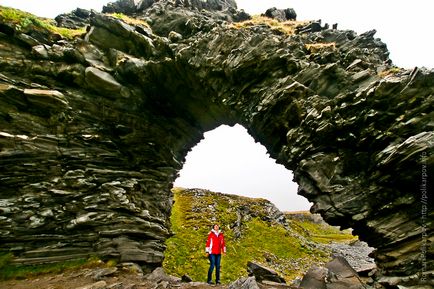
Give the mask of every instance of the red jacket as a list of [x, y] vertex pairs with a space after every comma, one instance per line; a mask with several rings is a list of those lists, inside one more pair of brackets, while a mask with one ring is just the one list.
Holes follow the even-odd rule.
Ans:
[[216, 232], [215, 230], [211, 230], [211, 231], [208, 236], [208, 238], [206, 244], [206, 252], [210, 254], [220, 254], [223, 252], [221, 251], [226, 252], [225, 242], [224, 239], [224, 235], [220, 231]]

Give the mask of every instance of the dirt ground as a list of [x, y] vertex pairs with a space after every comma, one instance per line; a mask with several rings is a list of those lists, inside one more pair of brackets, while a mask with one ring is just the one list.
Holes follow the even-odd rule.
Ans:
[[[94, 268], [90, 269], [83, 269], [57, 274], [47, 274], [33, 278], [22, 280], [16, 280], [0, 281], [0, 289], [225, 289], [229, 287], [229, 284], [217, 285], [211, 285], [201, 282], [192, 282], [188, 283], [182, 282], [177, 278], [163, 274], [157, 274], [153, 279], [148, 276], [143, 276], [143, 274], [118, 270], [108, 276], [101, 276], [100, 272], [109, 271], [112, 269], [102, 268]], [[273, 284], [258, 283], [259, 289], [293, 289], [294, 287], [288, 285], [275, 283]]]
[[93, 269], [82, 269], [78, 271], [71, 271], [59, 274], [48, 274], [29, 279], [21, 280], [16, 280], [0, 281], [0, 289], [146, 289], [160, 289], [179, 288], [184, 289], [194, 288], [198, 289], [213, 288], [219, 289], [227, 288], [227, 285], [209, 285], [205, 283], [193, 282], [189, 283], [173, 282], [162, 280], [148, 280], [139, 274], [130, 272], [117, 272], [111, 276], [105, 276], [101, 278], [95, 278], [97, 272], [102, 268], [95, 268]]

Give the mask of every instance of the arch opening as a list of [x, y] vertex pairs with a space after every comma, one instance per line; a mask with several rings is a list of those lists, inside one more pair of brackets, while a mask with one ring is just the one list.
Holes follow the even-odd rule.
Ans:
[[233, 194], [255, 198], [263, 198], [269, 200], [281, 211], [308, 211], [312, 204], [304, 197], [297, 194], [297, 184], [292, 181], [294, 175], [282, 165], [278, 164], [269, 156], [265, 147], [258, 143], [254, 139], [242, 125], [238, 124], [233, 126], [223, 125], [204, 133], [204, 138], [188, 153], [183, 167], [174, 183], [174, 187], [193, 188], [201, 188], [216, 192]]

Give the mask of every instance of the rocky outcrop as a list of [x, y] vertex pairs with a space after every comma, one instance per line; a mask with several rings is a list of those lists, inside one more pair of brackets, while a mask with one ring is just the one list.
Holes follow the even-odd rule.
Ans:
[[59, 15], [55, 18], [55, 20], [58, 26], [61, 27], [72, 29], [78, 29], [84, 27], [90, 23], [90, 16], [91, 12], [85, 9], [78, 8], [72, 11], [72, 12]]
[[220, 24], [224, 21], [234, 22], [250, 19], [250, 16], [242, 10], [237, 10], [237, 6], [235, 0], [209, 0], [205, 1], [199, 0], [166, 0], [162, 1], [156, 0], [143, 0], [139, 1], [127, 0], [118, 0], [103, 7], [103, 13], [120, 13], [148, 20], [155, 33], [166, 37], [172, 31], [190, 35], [199, 32], [212, 29], [216, 24]]
[[247, 271], [249, 275], [250, 276], [254, 276], [256, 280], [260, 282], [263, 281], [270, 281], [278, 283], [286, 283], [286, 282], [283, 277], [279, 276], [279, 274], [275, 271], [260, 264], [253, 262], [248, 262], [247, 267]]
[[170, 0], [166, 1], [154, 0], [141, 0], [137, 1], [133, 0], [118, 0], [118, 1], [110, 3], [103, 7], [102, 13], [122, 13], [130, 15], [143, 11], [149, 8], [154, 4], [160, 2], [166, 2], [162, 4], [168, 4], [177, 7], [190, 8], [188, 9], [194, 10], [223, 11], [227, 11], [228, 9], [235, 10], [237, 9], [237, 3], [233, 0], [209, 0], [205, 1], [197, 0]]
[[377, 268], [373, 258], [369, 257], [375, 249], [370, 247], [364, 242], [356, 241], [350, 244], [342, 244], [334, 243], [330, 244], [332, 251], [335, 255], [344, 257], [351, 267], [361, 276], [365, 277], [373, 275]]
[[297, 15], [294, 9], [290, 8], [284, 9], [278, 9], [275, 7], [274, 7], [266, 10], [264, 16], [281, 21], [294, 20], [296, 20], [297, 16]]
[[331, 261], [327, 263], [325, 267], [312, 267], [304, 277], [299, 287], [305, 289], [333, 289], [348, 288], [359, 289], [368, 288], [368, 286], [363, 283], [357, 273], [349, 264], [344, 257], [337, 256]]
[[[151, 22], [152, 30], [98, 13], [91, 15], [91, 26], [85, 38], [68, 41], [53, 33], [23, 30], [3, 20], [0, 26], [0, 181], [0, 225], [1, 251], [12, 251], [18, 258], [16, 262], [32, 263], [62, 260], [95, 253], [105, 257], [138, 262], [150, 269], [160, 265], [163, 259], [164, 242], [169, 233], [169, 219], [172, 200], [170, 188], [185, 160], [186, 153], [202, 138], [203, 132], [221, 125], [239, 123], [246, 127], [255, 139], [265, 145], [273, 158], [293, 171], [301, 193], [314, 203], [312, 211], [321, 214], [328, 223], [354, 228], [354, 232], [376, 249], [375, 257], [382, 272], [388, 276], [399, 276], [397, 281], [409, 285], [431, 281], [422, 274], [432, 269], [432, 219], [421, 201], [428, 177], [434, 166], [433, 134], [434, 71], [422, 68], [410, 70], [392, 70], [386, 45], [374, 37], [375, 30], [358, 35], [354, 32], [324, 29], [315, 33], [284, 35], [261, 25], [236, 28], [221, 17], [221, 11], [200, 11], [168, 1], [157, 1], [140, 13]], [[172, 30], [184, 38], [174, 44], [166, 38]]]
[[255, 277], [244, 277], [235, 281], [229, 285], [228, 289], [238, 289], [236, 288], [243, 289], [260, 289], [260, 288], [255, 279]]

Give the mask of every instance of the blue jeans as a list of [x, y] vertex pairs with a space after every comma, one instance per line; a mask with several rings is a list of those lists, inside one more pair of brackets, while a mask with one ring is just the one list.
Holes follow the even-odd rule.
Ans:
[[208, 277], [207, 281], [208, 283], [212, 281], [212, 274], [215, 266], [216, 270], [216, 283], [219, 282], [220, 282], [220, 270], [221, 254], [209, 254], [210, 267], [209, 268], [208, 273]]

